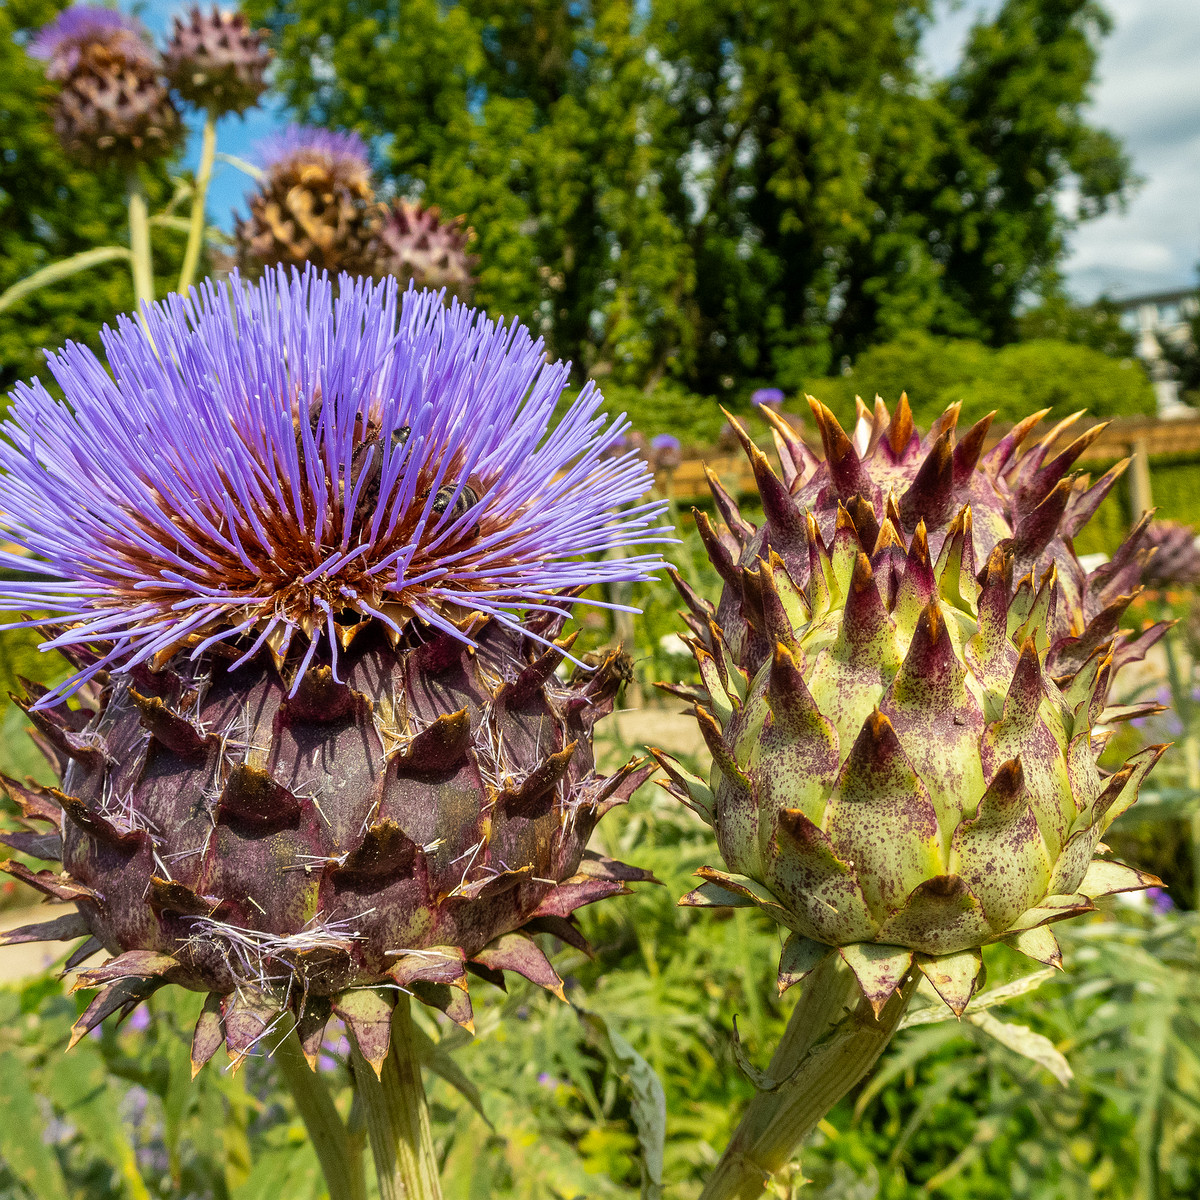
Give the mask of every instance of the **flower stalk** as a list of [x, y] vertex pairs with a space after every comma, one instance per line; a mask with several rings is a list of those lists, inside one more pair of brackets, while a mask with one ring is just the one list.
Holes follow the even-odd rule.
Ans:
[[311, 1069], [305, 1059], [298, 1036], [294, 1029], [274, 1052], [274, 1058], [291, 1093], [319, 1160], [331, 1200], [365, 1200], [366, 1190], [361, 1141], [353, 1143], [319, 1072]]
[[794, 1151], [841, 1098], [870, 1071], [895, 1032], [917, 984], [917, 972], [913, 971], [876, 1017], [848, 967], [833, 952], [808, 977], [766, 1074], [776, 1085], [755, 1095], [701, 1196], [701, 1200], [752, 1200], [765, 1190], [774, 1175], [790, 1161]]
[[441, 1200], [442, 1196], [419, 1060], [417, 1056], [408, 996], [401, 993], [392, 1017], [390, 1047], [378, 1076], [351, 1038], [356, 1086], [375, 1162], [381, 1200]]
[[154, 300], [154, 287], [150, 240], [149, 220], [145, 194], [138, 173], [134, 170], [127, 176], [127, 186], [132, 278], [136, 305], [140, 311], [143, 304], [151, 304]]
[[212, 109], [208, 109], [205, 116], [200, 157], [195, 177], [187, 244], [179, 278], [178, 291], [184, 294], [193, 285], [203, 245], [206, 225], [206, 201], [216, 150], [216, 116]]

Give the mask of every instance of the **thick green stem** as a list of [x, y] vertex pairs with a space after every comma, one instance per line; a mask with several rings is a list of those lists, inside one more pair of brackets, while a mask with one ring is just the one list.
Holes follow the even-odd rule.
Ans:
[[378, 1078], [351, 1038], [356, 1086], [375, 1162], [381, 1200], [442, 1200], [437, 1161], [434, 1151], [420, 1064], [417, 1056], [408, 996], [401, 993], [393, 1014], [389, 1052]]
[[860, 995], [856, 982], [837, 954], [831, 954], [808, 978], [766, 1074], [775, 1080], [786, 1080], [776, 1090], [760, 1092], [751, 1103], [702, 1194], [701, 1200], [753, 1200], [769, 1185], [772, 1176], [789, 1162], [797, 1146], [807, 1137], [829, 1110], [870, 1070], [896, 1030], [916, 984], [915, 971], [877, 1018]]
[[131, 270], [136, 304], [139, 310], [143, 304], [153, 303], [154, 289], [148, 212], [145, 195], [136, 169], [128, 175], [128, 204], [131, 256]]
[[203, 244], [206, 225], [206, 200], [216, 149], [216, 124], [214, 114], [210, 111], [206, 114], [200, 158], [196, 173], [192, 200], [188, 238], [177, 290], [185, 294], [194, 282]]
[[337, 1111], [321, 1076], [307, 1065], [297, 1034], [293, 1030], [274, 1053], [274, 1058], [288, 1086], [320, 1162], [331, 1200], [366, 1200], [366, 1191], [361, 1139], [354, 1143]]

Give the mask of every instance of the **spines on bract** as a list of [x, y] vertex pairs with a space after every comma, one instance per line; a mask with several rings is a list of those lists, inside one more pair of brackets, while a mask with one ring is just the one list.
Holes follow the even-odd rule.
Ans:
[[705, 781], [658, 751], [670, 791], [711, 824], [730, 873], [704, 868], [701, 886], [680, 901], [692, 907], [755, 906], [791, 930], [780, 959], [779, 987], [790, 988], [836, 947], [877, 1013], [915, 969], [958, 1016], [983, 982], [982, 946], [1003, 940], [1038, 961], [1061, 966], [1061, 951], [1047, 924], [1091, 910], [1095, 896], [1152, 885], [1154, 877], [1102, 857], [1101, 833], [1129, 805], [1160, 750], [1144, 751], [1111, 776], [1097, 768], [1097, 724], [1127, 714], [1107, 706], [1106, 695], [1119, 665], [1143, 655], [1162, 630], [1129, 637], [1118, 626], [1147, 557], [1142, 521], [1107, 571], [1085, 576], [1067, 540], [1120, 473], [1112, 471], [1094, 487], [1067, 474], [1099, 433], [1092, 429], [1052, 454], [1054, 441], [1075, 423], [1072, 417], [1020, 455], [1038, 418], [1022, 423], [987, 451], [988, 417], [956, 439], [957, 405], [921, 439], [905, 399], [893, 414], [861, 404], [852, 436], [821, 403], [809, 400], [825, 449], [825, 462], [800, 452], [772, 419], [785, 470], [781, 481], [740, 426], [734, 425], [764, 497], [764, 523], [756, 530], [741, 521], [724, 489], [714, 486], [719, 513], [731, 513], [738, 529], [732, 539], [698, 513], [701, 536], [726, 587], [715, 612], [687, 589], [701, 689], [674, 689], [692, 701], [714, 768]]

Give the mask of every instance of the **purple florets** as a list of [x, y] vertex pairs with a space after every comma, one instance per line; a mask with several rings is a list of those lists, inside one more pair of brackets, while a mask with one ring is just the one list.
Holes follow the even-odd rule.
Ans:
[[663, 564], [656, 552], [606, 558], [605, 551], [664, 541], [660, 504], [640, 502], [651, 476], [637, 456], [603, 457], [628, 424], [605, 421], [599, 392], [589, 383], [553, 430], [550, 421], [569, 374], [567, 364], [546, 362], [543, 345], [515, 321], [507, 326], [438, 296], [341, 276], [337, 298], [327, 276], [278, 270], [249, 287], [236, 278], [146, 308], [145, 327], [127, 317], [101, 334], [111, 374], [89, 349], [71, 342], [48, 361], [67, 403], [57, 401], [37, 382], [16, 387], [0, 447], [0, 532], [25, 551], [0, 551], [0, 566], [24, 577], [0, 582], [0, 610], [42, 612], [65, 631], [46, 646], [96, 646], [100, 657], [42, 701], [67, 693], [103, 667], [123, 669], [228, 642], [243, 662], [266, 647], [282, 660], [296, 639], [297, 683], [324, 640], [337, 670], [338, 631], [353, 621], [377, 620], [399, 637], [410, 624], [438, 627], [467, 643], [481, 613], [515, 626], [519, 609], [562, 611], [573, 592], [601, 582], [644, 579]]
[[65, 10], [52, 22], [43, 27], [28, 45], [28, 53], [33, 57], [48, 61], [48, 75], [54, 79], [64, 79], [77, 68], [84, 48], [92, 44], [100, 44], [130, 60], [150, 66], [154, 61], [154, 52], [147, 40], [145, 30], [140, 22], [117, 11], [99, 6], [77, 5]]
[[777, 407], [782, 404], [785, 398], [784, 392], [776, 387], [765, 387], [754, 390], [750, 398], [752, 404], [757, 407], [763, 406], [772, 407]]
[[367, 171], [369, 162], [369, 149], [363, 138], [354, 131], [334, 131], [316, 127], [292, 124], [278, 134], [267, 139], [260, 145], [258, 155], [267, 170], [297, 158], [321, 159], [332, 165]]

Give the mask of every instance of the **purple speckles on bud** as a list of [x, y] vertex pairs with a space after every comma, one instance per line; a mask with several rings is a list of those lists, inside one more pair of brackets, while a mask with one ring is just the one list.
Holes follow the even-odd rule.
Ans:
[[757, 407], [764, 406], [777, 409], [781, 406], [785, 398], [784, 392], [776, 387], [765, 387], [754, 390], [750, 398], [751, 404]]

